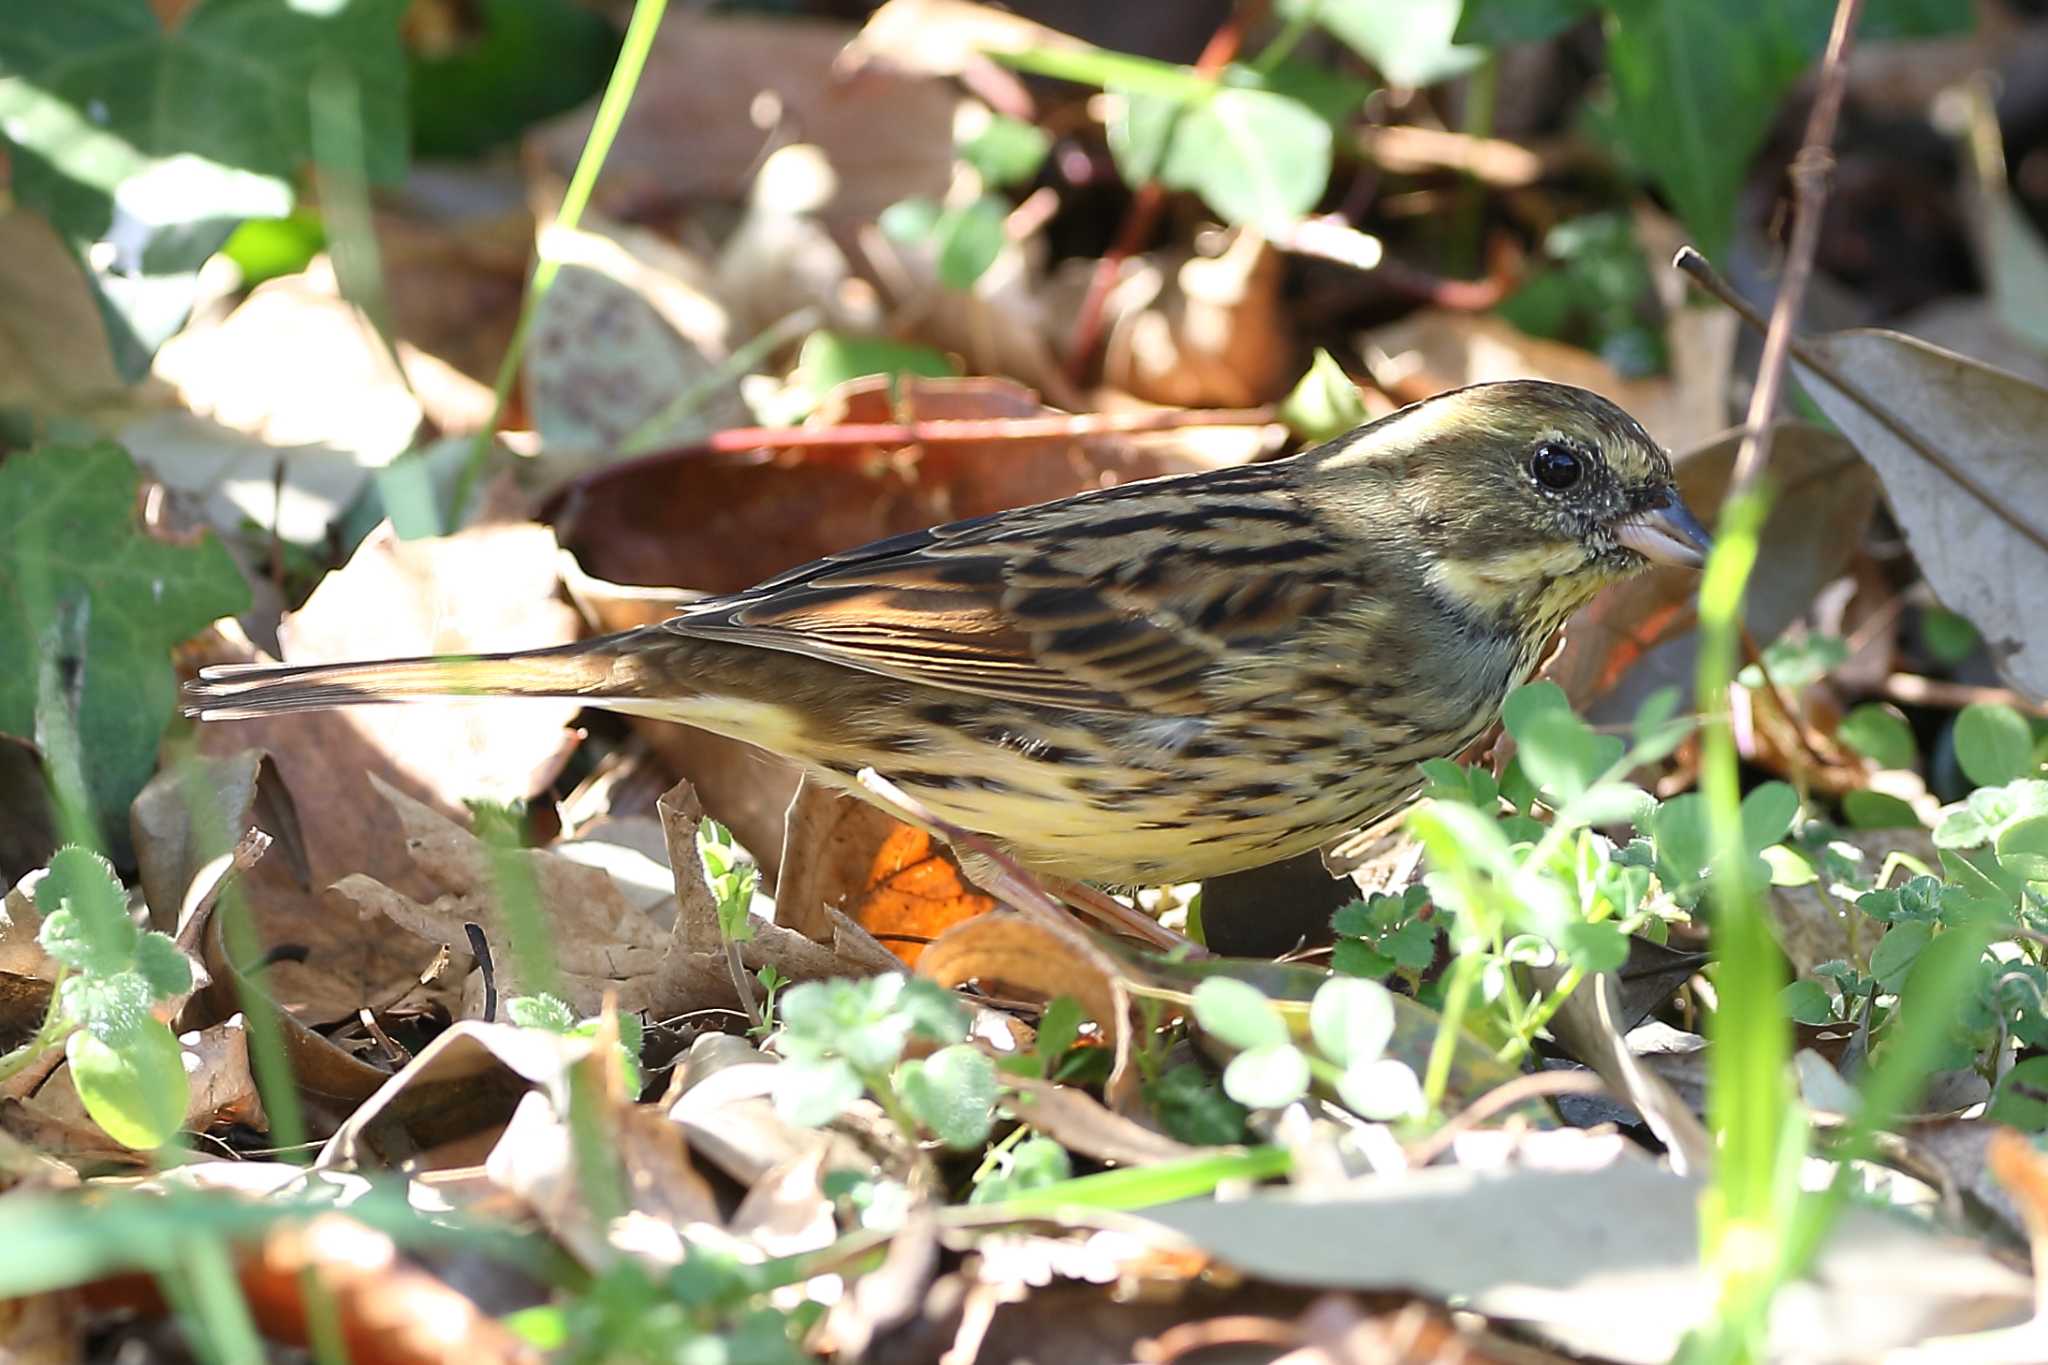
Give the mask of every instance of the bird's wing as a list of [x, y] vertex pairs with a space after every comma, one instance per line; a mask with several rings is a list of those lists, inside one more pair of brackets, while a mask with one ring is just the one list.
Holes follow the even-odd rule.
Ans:
[[700, 603], [666, 624], [680, 634], [796, 653], [921, 685], [1006, 700], [1095, 711], [1197, 713], [1202, 678], [1225, 652], [1259, 647], [1336, 604], [1347, 588], [1339, 556], [1273, 464], [1116, 488], [893, 538], [802, 566], [740, 594]]

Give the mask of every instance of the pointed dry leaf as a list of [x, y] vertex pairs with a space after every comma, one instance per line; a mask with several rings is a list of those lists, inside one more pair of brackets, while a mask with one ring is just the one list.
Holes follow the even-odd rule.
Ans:
[[1807, 344], [1931, 449], [1977, 484], [1984, 496], [1972, 491], [1845, 393], [1802, 365], [1798, 373], [1815, 400], [1877, 471], [1891, 506], [1922, 569], [1944, 605], [1970, 618], [1983, 634], [1995, 663], [2011, 682], [2038, 697], [2048, 697], [2048, 618], [2038, 608], [2036, 585], [2048, 579], [2048, 461], [2042, 458], [2042, 434], [2048, 431], [2048, 390], [1985, 365], [1893, 332], [1861, 329], [1812, 340]]

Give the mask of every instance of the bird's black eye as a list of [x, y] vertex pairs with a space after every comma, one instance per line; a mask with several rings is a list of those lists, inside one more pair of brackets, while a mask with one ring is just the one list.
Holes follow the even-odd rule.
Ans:
[[1557, 491], [1570, 489], [1581, 481], [1585, 472], [1585, 462], [1581, 455], [1566, 445], [1554, 442], [1546, 442], [1538, 447], [1531, 458], [1530, 469], [1532, 476], [1545, 487]]

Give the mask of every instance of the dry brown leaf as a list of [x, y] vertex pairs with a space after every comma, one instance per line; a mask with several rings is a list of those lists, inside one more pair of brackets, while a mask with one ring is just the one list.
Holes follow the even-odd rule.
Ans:
[[57, 232], [41, 216], [18, 208], [0, 215], [0, 406], [35, 412], [111, 416], [130, 410], [135, 400], [115, 369], [102, 318], [81, 265]]
[[1864, 330], [1832, 334], [1806, 343], [1838, 372], [1880, 401], [1891, 415], [1988, 493], [1990, 505], [1938, 468], [1870, 412], [1804, 366], [1798, 373], [1817, 403], [1878, 472], [1891, 507], [1922, 570], [1946, 605], [1970, 618], [1983, 633], [1995, 663], [2014, 685], [2039, 697], [2048, 696], [2048, 620], [2037, 608], [2033, 586], [2048, 578], [2048, 550], [2010, 526], [1999, 512], [2014, 516], [2038, 536], [2048, 533], [2048, 465], [2039, 458], [2041, 433], [2048, 428], [2048, 389], [1892, 331]]
[[[837, 173], [841, 190], [824, 214], [835, 221], [869, 222], [887, 206], [908, 196], [943, 194], [953, 169], [952, 114], [959, 97], [945, 80], [868, 72], [851, 81], [834, 77], [833, 63], [856, 29], [833, 22], [705, 13], [687, 9], [670, 13], [658, 30], [631, 107], [607, 158], [595, 206], [617, 220], [641, 219], [692, 199], [741, 201], [765, 150], [788, 141], [809, 142], [821, 147]], [[594, 112], [587, 108], [544, 125], [529, 137], [529, 147], [550, 171], [566, 181], [586, 142]]]
[[1074, 51], [1089, 51], [1089, 44], [1045, 25], [972, 0], [886, 0], [869, 17], [858, 33], [846, 44], [837, 64], [840, 71], [854, 74], [875, 67], [890, 71], [956, 78], [970, 70], [986, 53], [1015, 51], [1032, 48]]
[[1043, 392], [1061, 407], [1074, 408], [1080, 403], [1048, 338], [1059, 324], [1049, 303], [1040, 241], [1007, 241], [987, 268], [968, 290], [945, 285], [938, 268], [939, 249], [935, 242], [900, 243], [876, 227], [866, 226], [859, 232], [860, 249], [891, 303], [889, 329], [962, 359], [970, 373], [1010, 376]]
[[384, 464], [411, 445], [424, 412], [373, 329], [342, 297], [331, 266], [323, 257], [302, 273], [263, 282], [219, 324], [194, 326], [173, 337], [158, 351], [153, 369], [191, 412], [280, 448], [313, 447], [344, 452], [365, 468]]
[[1113, 960], [1098, 950], [1078, 927], [1071, 934], [1057, 933], [1046, 923], [1014, 913], [992, 913], [959, 923], [926, 947], [917, 964], [917, 974], [951, 989], [975, 980], [1004, 995], [1017, 989], [1050, 1000], [1062, 995], [1074, 996], [1086, 1017], [1095, 1022], [1121, 1062], [1127, 1046], [1128, 997]]
[[[716, 909], [695, 852], [695, 832], [702, 811], [684, 784], [662, 799], [661, 807], [677, 897], [651, 911], [626, 893], [606, 870], [547, 850], [522, 850], [510, 856], [556, 949], [553, 990], [581, 1016], [596, 1015], [609, 999], [621, 1010], [663, 1019], [706, 1008], [731, 1008], [738, 999], [717, 932]], [[479, 925], [494, 949], [494, 982], [500, 995], [529, 994], [539, 987], [512, 952], [494, 854], [467, 829], [379, 781], [376, 787], [401, 824], [415, 867], [434, 891], [417, 899], [365, 875], [346, 876], [329, 888], [332, 903], [388, 918], [430, 944], [465, 944], [467, 925]], [[740, 946], [748, 970], [771, 964], [790, 980], [809, 980], [861, 971], [831, 948], [777, 924], [755, 922], [755, 938]], [[464, 991], [463, 1016], [479, 1018], [487, 991], [480, 971], [469, 979]]]
[[50, 1293], [0, 1300], [0, 1342], [4, 1342], [11, 1365], [83, 1365], [89, 1316], [78, 1295], [71, 1293]]
[[[603, 1266], [619, 1251], [673, 1265], [682, 1259], [685, 1230], [698, 1223], [718, 1227], [723, 1221], [715, 1193], [691, 1160], [682, 1129], [656, 1107], [606, 1100], [595, 1117], [603, 1148], [616, 1163], [627, 1205], [612, 1223], [596, 1220], [576, 1158], [575, 1141], [558, 1105], [541, 1091], [528, 1091], [484, 1163], [489, 1183], [519, 1199], [552, 1235], [588, 1266]], [[592, 1076], [597, 1065], [609, 1066], [611, 1060], [596, 1052], [573, 1064]]]
[[1001, 1102], [1003, 1111], [1036, 1131], [1089, 1158], [1118, 1165], [1139, 1166], [1197, 1155], [1200, 1150], [1110, 1110], [1085, 1090], [1022, 1076], [1009, 1076], [1004, 1083], [1009, 1092]]
[[[716, 1166], [743, 1187], [751, 1188], [773, 1171], [814, 1156], [827, 1170], [875, 1170], [877, 1158], [850, 1135], [850, 1125], [803, 1129], [777, 1117], [771, 1095], [777, 1064], [759, 1060], [726, 1065], [693, 1080], [670, 1102], [666, 1115], [684, 1129], [694, 1154]], [[888, 1122], [871, 1100], [858, 1100], [853, 1110], [863, 1116], [862, 1127]], [[693, 1043], [691, 1057], [693, 1061], [712, 1034]]]
[[[1727, 372], [1719, 344], [1673, 349], [1673, 365], [1682, 367], [1672, 378], [1624, 379], [1592, 353], [1563, 343], [1528, 336], [1497, 317], [1440, 311], [1424, 311], [1365, 335], [1361, 342], [1375, 382], [1400, 396], [1418, 398], [1441, 390], [1496, 380], [1538, 378], [1581, 386], [1607, 397], [1635, 416], [1654, 438], [1672, 450], [1686, 450], [1713, 437], [1726, 427], [1725, 390], [1716, 380]], [[1723, 316], [1717, 328], [1732, 348], [1735, 321]]]
[[[429, 207], [419, 195], [398, 204], [380, 205], [373, 219], [393, 333], [424, 356], [443, 362], [488, 396], [497, 369], [508, 348], [526, 288], [534, 241], [534, 219], [516, 183], [509, 183], [502, 197], [475, 195], [486, 203], [449, 205], [456, 196], [437, 197]], [[441, 401], [424, 391], [420, 395], [430, 417], [445, 432], [462, 430]]]
[[[260, 863], [247, 889], [264, 950], [290, 949], [303, 960], [275, 962], [263, 975], [272, 998], [307, 1024], [326, 1024], [410, 992], [432, 949], [324, 908], [318, 891], [344, 875], [363, 874], [413, 899], [431, 899], [435, 889], [413, 869], [397, 819], [370, 784], [373, 774], [450, 813], [467, 797], [522, 798], [546, 785], [576, 739], [564, 726], [578, 709], [574, 703], [520, 702], [361, 708], [205, 724], [195, 734], [198, 753], [219, 756], [257, 748], [272, 756], [289, 792], [308, 808], [316, 794], [318, 815], [303, 828], [310, 887], [295, 886], [280, 860]], [[505, 649], [567, 642], [577, 635], [573, 610], [554, 599], [556, 552], [549, 532], [533, 526], [480, 527], [445, 539], [401, 542], [384, 531], [368, 540], [345, 569], [331, 574], [281, 629], [287, 663]], [[267, 662], [236, 633], [221, 627], [189, 663]]]
[[[188, 1105], [178, 1128], [187, 1133], [204, 1133], [219, 1123], [236, 1123], [267, 1132], [268, 1125], [250, 1066], [246, 1024], [240, 1015], [202, 1030], [178, 1036], [189, 1087]], [[42, 1119], [79, 1130], [93, 1126], [70, 1078], [68, 1062], [58, 1066], [25, 1103], [26, 1110]]]
[[804, 783], [789, 808], [782, 875], [776, 890], [776, 921], [820, 940], [831, 937], [833, 909], [841, 912], [911, 966], [927, 944], [956, 923], [993, 909], [995, 902], [968, 884], [951, 854], [926, 833], [900, 821], [873, 805], [815, 783]]
[[271, 1339], [302, 1346], [314, 1341], [306, 1285], [319, 1284], [350, 1359], [366, 1365], [537, 1365], [541, 1354], [451, 1285], [404, 1257], [389, 1237], [341, 1214], [328, 1214], [304, 1223], [284, 1222], [265, 1236], [261, 1248], [240, 1267], [241, 1286], [258, 1325]]
[[[525, 361], [526, 399], [534, 427], [547, 457], [580, 456], [607, 459], [694, 440], [719, 427], [745, 424], [749, 418], [732, 382], [706, 389], [731, 342], [728, 311], [710, 290], [707, 270], [680, 249], [643, 230], [597, 222], [577, 231], [551, 226], [541, 236], [541, 252], [560, 268], [536, 315]], [[687, 393], [697, 398], [687, 411], [676, 411], [674, 401]]]
[[1281, 254], [1249, 228], [1222, 235], [1223, 246], [1212, 254], [1184, 251], [1129, 260], [1107, 304], [1109, 323], [1102, 373], [1105, 383], [1152, 402], [1189, 407], [1247, 407], [1282, 398], [1298, 370], [1296, 342], [1279, 294], [1285, 266]]

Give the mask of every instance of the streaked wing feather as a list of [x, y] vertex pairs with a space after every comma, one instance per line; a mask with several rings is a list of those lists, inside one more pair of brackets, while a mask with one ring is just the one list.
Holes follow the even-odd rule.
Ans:
[[801, 566], [745, 592], [699, 604], [666, 624], [680, 634], [791, 652], [913, 683], [993, 698], [1094, 711], [1195, 714], [1201, 711], [1200, 685], [1223, 652], [1278, 637], [1337, 600], [1335, 560], [1273, 465], [1182, 479], [1153, 481], [897, 537]]

